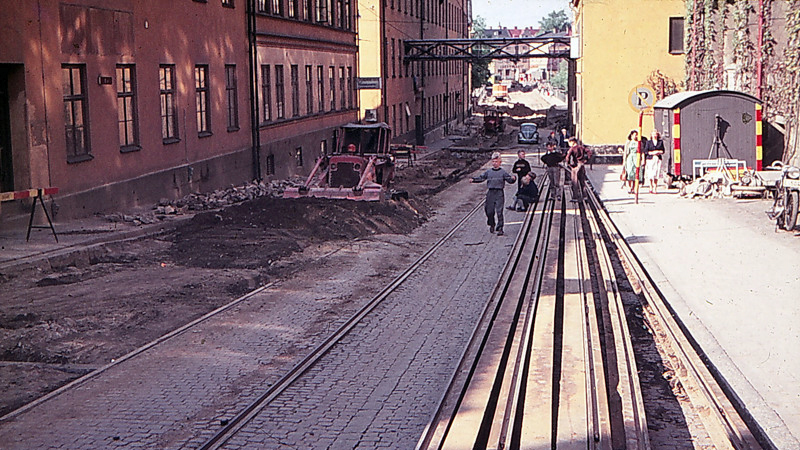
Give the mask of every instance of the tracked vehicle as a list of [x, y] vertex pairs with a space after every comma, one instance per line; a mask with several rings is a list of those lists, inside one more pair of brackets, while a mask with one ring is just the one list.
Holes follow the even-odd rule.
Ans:
[[348, 124], [342, 127], [338, 133], [333, 153], [319, 158], [303, 186], [288, 188], [284, 191], [284, 198], [316, 197], [370, 201], [377, 201], [385, 198], [389, 183], [394, 175], [394, 158], [389, 150], [390, 127], [383, 122], [370, 124]]

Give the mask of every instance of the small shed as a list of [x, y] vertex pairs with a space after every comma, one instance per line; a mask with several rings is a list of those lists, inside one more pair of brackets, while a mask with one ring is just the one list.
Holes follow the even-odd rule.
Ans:
[[762, 142], [762, 102], [757, 98], [745, 93], [726, 90], [709, 90], [707, 91], [690, 91], [673, 94], [655, 103], [654, 108], [654, 126], [661, 134], [666, 149], [664, 161], [667, 171], [676, 175], [694, 175], [697, 168], [721, 158], [742, 161], [748, 169], [761, 170], [763, 157]]

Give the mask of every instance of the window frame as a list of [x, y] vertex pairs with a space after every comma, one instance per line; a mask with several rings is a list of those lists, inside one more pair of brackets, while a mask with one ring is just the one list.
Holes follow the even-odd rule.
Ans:
[[276, 120], [281, 120], [286, 118], [285, 89], [284, 65], [275, 65], [275, 90]]
[[291, 90], [292, 112], [292, 117], [299, 117], [300, 115], [299, 72], [299, 65], [293, 63], [290, 67], [290, 86]]
[[305, 65], [305, 73], [306, 81], [305, 79], [306, 93], [306, 115], [310, 115], [314, 113], [313, 109], [314, 105], [313, 98], [313, 65]]
[[175, 64], [161, 64], [159, 67], [159, 93], [160, 103], [162, 143], [167, 144], [175, 143], [180, 141], [180, 137], [178, 123], [178, 115], [175, 100], [176, 95], [175, 88]]
[[225, 88], [226, 94], [226, 103], [228, 115], [228, 121], [227, 132], [233, 132], [240, 130], [239, 120], [238, 89], [235, 64], [225, 64], [225, 76], [226, 84]]
[[271, 111], [272, 101], [271, 89], [272, 89], [270, 65], [261, 65], [261, 98], [263, 106], [261, 112], [261, 119], [260, 124], [263, 125], [268, 123], [273, 120]]
[[[88, 118], [88, 102], [86, 72], [86, 64], [62, 64], [62, 89], [64, 108], [65, 144], [67, 163], [76, 163], [90, 160], [94, 158], [91, 152], [90, 136]], [[80, 151], [76, 151], [79, 145], [73, 137], [80, 133], [81, 139]], [[67, 82], [65, 76], [69, 76], [69, 93], [65, 90]], [[75, 126], [77, 114], [81, 120], [80, 125]], [[74, 80], [74, 74], [78, 74], [77, 86]], [[76, 113], [75, 105], [79, 105], [80, 111]], [[80, 90], [76, 95], [76, 85]], [[70, 111], [69, 117], [65, 114]], [[69, 139], [71, 134], [73, 138]]]
[[[139, 137], [136, 79], [135, 65], [131, 64], [117, 64], [116, 68], [117, 96], [118, 132], [120, 152], [124, 153], [136, 151], [141, 149]], [[125, 128], [124, 137], [122, 131], [123, 126]], [[124, 112], [124, 117], [119, 116]]]
[[319, 112], [321, 113], [325, 111], [325, 97], [324, 74], [324, 66], [318, 64], [317, 69], [318, 82], [317, 80], [319, 95], [318, 102]]
[[[685, 54], [685, 19], [682, 17], [670, 17], [669, 20], [668, 52], [673, 55], [680, 55]], [[674, 46], [679, 43], [679, 48]], [[678, 31], [680, 32], [678, 36]]]
[[196, 115], [196, 124], [198, 137], [207, 137], [213, 135], [211, 127], [211, 117], [209, 77], [209, 66], [206, 64], [197, 64], [194, 69], [195, 87]]
[[329, 80], [330, 107], [329, 111], [336, 111], [336, 85], [335, 81], [336, 73], [335, 66], [329, 66], [328, 76]]

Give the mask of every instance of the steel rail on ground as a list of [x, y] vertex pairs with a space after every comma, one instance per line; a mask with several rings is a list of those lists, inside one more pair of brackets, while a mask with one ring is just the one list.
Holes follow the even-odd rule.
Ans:
[[[514, 408], [509, 406], [509, 399], [515, 397], [519, 380], [515, 367], [523, 354], [521, 330], [525, 329], [526, 317], [534, 312], [528, 300], [535, 283], [531, 278], [533, 268], [542, 255], [537, 251], [543, 244], [540, 238], [544, 230], [548, 230], [546, 208], [549, 202], [536, 202], [528, 211], [516, 239], [510, 256], [475, 328], [434, 414], [419, 439], [416, 449], [471, 448], [489, 448], [502, 444], [505, 430], [510, 429], [513, 422], [505, 415]], [[534, 239], [530, 236], [535, 221], [534, 217], [539, 218]]]
[[629, 276], [635, 291], [643, 300], [643, 311], [660, 345], [665, 346], [665, 352], [676, 367], [676, 373], [693, 407], [698, 413], [716, 448], [721, 449], [750, 450], [775, 448], [761, 432], [754, 433], [747, 423], [756, 424], [746, 411], [741, 414], [729, 398], [723, 385], [715, 377], [696, 348], [664, 298], [660, 294], [642, 265], [595, 195], [590, 195], [590, 205], [597, 219], [597, 231], [603, 233], [606, 239], [612, 242], [620, 259], [626, 263], [630, 270]]
[[483, 206], [485, 202], [480, 202], [461, 219], [441, 238], [394, 280], [350, 318], [337, 330], [314, 349], [260, 396], [231, 419], [200, 447], [199, 450], [215, 450], [220, 448], [250, 421], [255, 417], [278, 396], [287, 389], [308, 370], [316, 364], [326, 353], [352, 330], [359, 322], [401, 285], [446, 242], [455, 234], [457, 230]]

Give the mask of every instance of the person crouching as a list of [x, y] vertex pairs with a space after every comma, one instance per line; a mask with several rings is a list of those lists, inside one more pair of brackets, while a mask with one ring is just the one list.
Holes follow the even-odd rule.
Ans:
[[507, 208], [509, 209], [519, 211], [519, 212], [526, 211], [530, 205], [538, 200], [539, 193], [537, 185], [534, 182], [536, 174], [531, 172], [521, 178], [521, 184], [516, 194], [514, 203]]
[[[499, 153], [495, 152], [492, 156], [492, 167], [479, 176], [471, 178], [473, 183], [487, 182], [487, 188], [485, 207], [485, 211], [487, 218], [487, 223], [490, 229], [490, 233], [497, 232], [497, 236], [502, 236], [504, 223], [503, 211], [504, 201], [504, 183], [512, 184], [516, 181], [516, 177], [510, 174], [501, 168], [502, 161]], [[495, 214], [498, 217], [495, 223]]]

